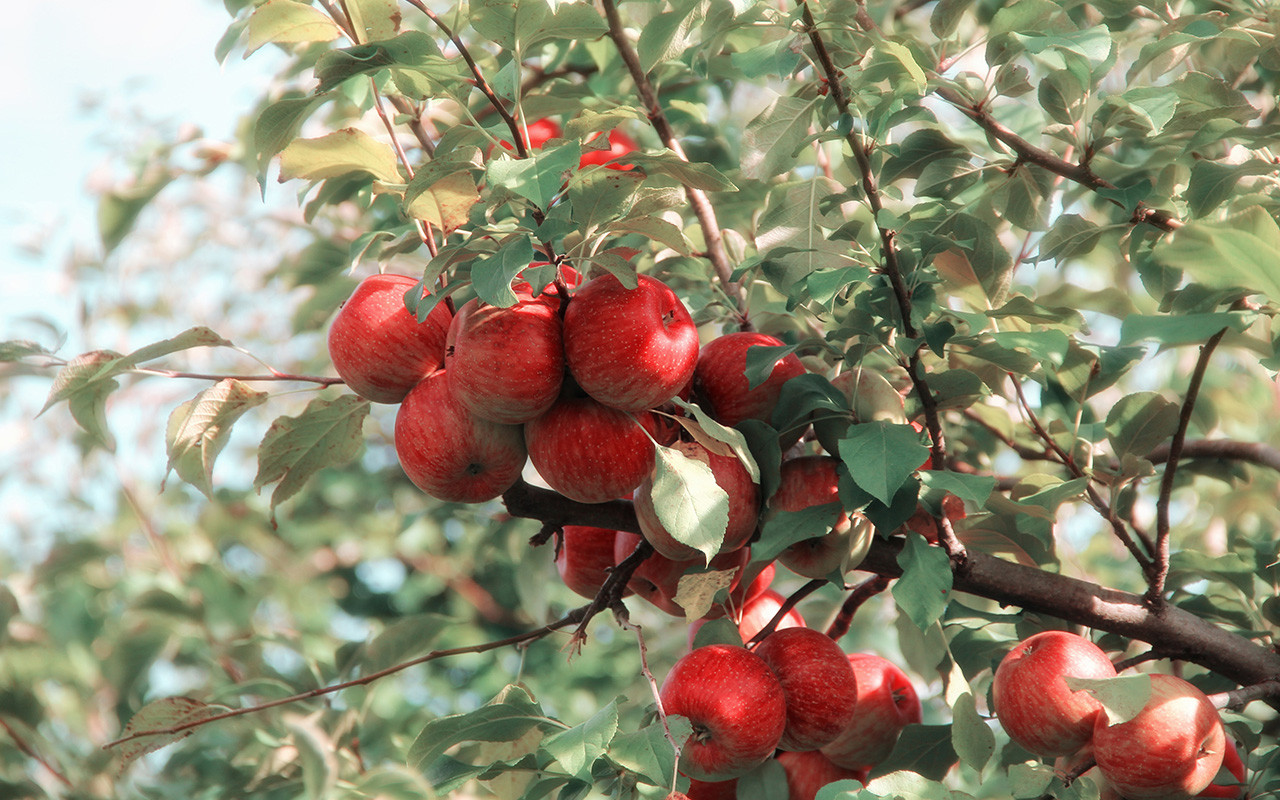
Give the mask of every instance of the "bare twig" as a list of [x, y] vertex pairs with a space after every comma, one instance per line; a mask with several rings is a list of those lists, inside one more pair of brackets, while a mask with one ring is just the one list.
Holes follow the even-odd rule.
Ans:
[[128, 371], [135, 374], [152, 375], [169, 378], [209, 381], [236, 380], [243, 382], [302, 382], [319, 384], [324, 387], [346, 383], [340, 378], [291, 374], [275, 372], [268, 374], [221, 374], [188, 372], [156, 368], [136, 367]]
[[858, 609], [868, 600], [883, 591], [889, 586], [891, 579], [881, 575], [877, 575], [864, 581], [851, 590], [834, 618], [826, 630], [827, 636], [834, 640], [840, 639], [849, 631], [853, 619]]
[[1215, 708], [1237, 710], [1256, 700], [1280, 697], [1280, 679], [1272, 679], [1225, 692], [1208, 695]]
[[1169, 540], [1170, 530], [1169, 509], [1175, 476], [1192, 413], [1212, 354], [1229, 329], [1225, 327], [1216, 333], [1202, 346], [1182, 404], [1178, 425], [1171, 440], [1156, 506], [1157, 517], [1155, 558], [1149, 569], [1147, 600], [1153, 604], [1162, 603], [1169, 564]]
[[786, 599], [770, 621], [745, 644], [749, 648], [753, 648], [774, 631], [785, 616], [803, 599], [827, 583], [826, 579], [812, 579], [790, 595]]
[[663, 706], [658, 684], [648, 665], [647, 656], [647, 649], [641, 627], [631, 622], [624, 606], [617, 614], [617, 620], [622, 629], [634, 632], [636, 636], [640, 656], [642, 673], [648, 684], [655, 702], [657, 713], [664, 731], [665, 737], [673, 747], [675, 758], [675, 764], [671, 778], [671, 788], [673, 792], [679, 777], [679, 760], [683, 747], [683, 743], [677, 742], [670, 728], [667, 715]]
[[[1193, 440], [1184, 442], [1181, 454], [1183, 458], [1196, 459], [1214, 459], [1243, 461], [1280, 471], [1280, 450], [1260, 442], [1228, 440]], [[1153, 463], [1159, 464], [1168, 460], [1171, 448], [1167, 445], [1161, 445], [1148, 454], [1147, 459]]]
[[[393, 148], [410, 181], [415, 177], [415, 170], [397, 136], [394, 125], [382, 104], [382, 96], [373, 78], [370, 76], [369, 83], [373, 93], [374, 107], [388, 134]], [[421, 240], [433, 258], [438, 254], [438, 247], [430, 225], [426, 221], [414, 218], [413, 222]]]
[[41, 765], [55, 778], [61, 783], [69, 788], [73, 787], [72, 781], [50, 762], [39, 754], [0, 714], [0, 727], [13, 741], [18, 750]]

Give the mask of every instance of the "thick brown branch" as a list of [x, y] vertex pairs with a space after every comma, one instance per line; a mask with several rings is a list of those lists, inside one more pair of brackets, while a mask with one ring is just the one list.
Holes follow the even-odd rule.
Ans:
[[1256, 700], [1262, 699], [1274, 704], [1275, 699], [1280, 698], [1280, 679], [1273, 679], [1242, 687], [1235, 690], [1210, 695], [1210, 699], [1216, 708], [1237, 710]]
[[[1231, 440], [1193, 440], [1184, 442], [1181, 455], [1185, 459], [1213, 459], [1242, 461], [1280, 471], [1280, 450], [1263, 443]], [[1163, 463], [1170, 457], [1170, 446], [1162, 445], [1151, 452], [1146, 458], [1153, 463]]]

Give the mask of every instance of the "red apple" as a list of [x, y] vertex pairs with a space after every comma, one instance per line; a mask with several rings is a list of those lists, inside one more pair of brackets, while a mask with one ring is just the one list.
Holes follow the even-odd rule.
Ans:
[[[928, 541], [932, 543], [938, 543], [940, 532], [937, 520], [923, 505], [919, 504], [916, 511], [904, 524], [909, 530], [919, 533]], [[966, 518], [967, 514], [963, 500], [951, 493], [946, 493], [942, 499], [942, 510], [945, 515], [953, 524]]]
[[754, 651], [772, 669], [782, 685], [786, 701], [787, 724], [778, 746], [781, 750], [798, 751], [813, 751], [831, 742], [854, 721], [854, 706], [858, 699], [856, 676], [845, 654], [833, 640], [821, 632], [803, 627], [792, 627], [784, 630], [776, 630], [764, 638]]
[[526, 459], [523, 433], [519, 426], [498, 424], [474, 416], [455, 399], [448, 385], [448, 370], [439, 370], [420, 382], [405, 398], [397, 414], [394, 435], [396, 451], [403, 469], [414, 484], [437, 499], [452, 502], [478, 503], [498, 497], [518, 480]]
[[[609, 169], [624, 171], [632, 170], [634, 165], [628, 164], [611, 163], [616, 159], [635, 151], [639, 149], [638, 144], [627, 135], [615, 129], [608, 134], [609, 149], [584, 149], [579, 164], [580, 169], [595, 165], [602, 165]], [[588, 136], [588, 142], [598, 139], [599, 133]]]
[[[672, 560], [655, 552], [644, 561], [632, 575], [627, 585], [628, 589], [660, 609], [676, 617], [686, 617], [684, 608], [675, 602], [681, 576], [689, 572], [701, 570], [707, 562], [701, 558], [685, 561]], [[723, 571], [733, 569], [738, 570], [729, 588], [731, 594], [739, 585], [743, 568], [750, 559], [750, 548], [742, 548], [733, 552], [720, 554], [711, 560], [708, 569]], [[618, 532], [615, 541], [615, 561], [620, 562], [633, 552], [642, 537], [628, 532]], [[717, 618], [724, 615], [724, 606], [714, 605], [706, 618]]]
[[752, 346], [780, 346], [784, 343], [775, 337], [755, 332], [734, 332], [717, 337], [701, 348], [694, 377], [695, 393], [703, 407], [718, 421], [729, 427], [747, 419], [754, 419], [769, 422], [785, 382], [806, 372], [804, 365], [794, 353], [779, 358], [765, 381], [751, 389], [745, 373], [747, 353]]
[[869, 770], [849, 770], [834, 764], [818, 750], [798, 752], [786, 751], [776, 754], [775, 759], [785, 768], [788, 790], [787, 800], [814, 800], [818, 791], [827, 784], [842, 780], [855, 780], [865, 784]]
[[786, 704], [781, 684], [762, 659], [744, 648], [725, 645], [710, 645], [693, 651], [679, 659], [665, 678], [660, 690], [661, 705], [667, 714], [681, 715], [689, 719], [694, 731], [684, 743], [680, 758], [680, 771], [692, 778], [703, 781], [725, 781], [745, 774], [771, 757], [784, 731], [786, 720]]
[[328, 350], [335, 369], [351, 390], [365, 399], [380, 403], [399, 403], [420, 380], [443, 365], [446, 335], [451, 319], [450, 311], [444, 303], [438, 303], [421, 324], [405, 307], [404, 294], [418, 283], [417, 279], [400, 275], [382, 274], [366, 277], [357, 287], [335, 316], [328, 332]]
[[1225, 738], [1225, 746], [1222, 766], [1229, 774], [1234, 782], [1221, 783], [1215, 782], [1196, 795], [1197, 798], [1205, 798], [1205, 800], [1235, 800], [1243, 796], [1247, 774], [1247, 770], [1234, 739], [1229, 734]]
[[907, 725], [920, 722], [922, 708], [917, 694], [907, 675], [898, 667], [884, 658], [871, 654], [849, 654], [848, 660], [856, 676], [858, 695], [854, 720], [835, 740], [821, 749], [822, 753], [835, 764], [850, 770], [871, 769], [891, 753], [903, 728]]
[[567, 587], [584, 598], [593, 600], [615, 565], [615, 540], [617, 532], [613, 530], [584, 526], [567, 526], [563, 528], [561, 541], [555, 560], [557, 571]]
[[[745, 604], [738, 625], [740, 634], [744, 642], [750, 642], [780, 611], [786, 599], [783, 595], [772, 589], [767, 589]], [[793, 607], [784, 615], [775, 628], [775, 632], [787, 628], [805, 628], [805, 621], [798, 610]]]
[[538, 472], [552, 489], [569, 498], [583, 503], [598, 503], [626, 496], [648, 477], [654, 466], [654, 445], [650, 437], [656, 428], [648, 411], [633, 415], [601, 404], [589, 398], [562, 397], [548, 411], [525, 424], [525, 438], [531, 461]]
[[[759, 488], [737, 456], [724, 456], [713, 453], [697, 442], [684, 442], [674, 445], [683, 455], [709, 466], [717, 483], [728, 495], [728, 516], [719, 553], [726, 553], [743, 547], [755, 532], [759, 514]], [[636, 515], [645, 537], [660, 554], [675, 560], [689, 560], [702, 557], [700, 551], [675, 539], [666, 529], [658, 518], [653, 496], [654, 478], [649, 474], [636, 489], [634, 499]]]
[[451, 375], [451, 385], [458, 400], [475, 415], [498, 423], [513, 424], [527, 422], [548, 410], [555, 402], [560, 392], [564, 370], [562, 335], [558, 298], [553, 294], [544, 294], [534, 298], [523, 292], [516, 292], [519, 299], [514, 306], [503, 308], [471, 300], [458, 311], [449, 329], [445, 364]]
[[691, 779], [689, 790], [686, 796], [687, 800], [736, 800], [737, 794], [737, 778], [726, 781], [709, 782]]
[[564, 319], [564, 350], [568, 368], [580, 387], [599, 402], [627, 411], [652, 409], [676, 396], [692, 376], [698, 355], [698, 332], [688, 312], [678, 297], [663, 282], [646, 275], [639, 275], [636, 289], [626, 289], [615, 276], [608, 274], [590, 280], [580, 288], [569, 303]]
[[[762, 566], [741, 595], [741, 605], [748, 603], [769, 589], [775, 576], [776, 570], [774, 562], [768, 562]], [[758, 562], [748, 566], [745, 571], [744, 577], [749, 577], [754, 568], [758, 566]]]
[[993, 710], [1010, 738], [1031, 752], [1044, 757], [1068, 755], [1077, 751], [1088, 742], [1093, 733], [1095, 719], [1103, 709], [1100, 702], [1088, 692], [1071, 690], [1065, 683], [1064, 677], [1100, 679], [1116, 676], [1115, 669], [1107, 655], [1088, 639], [1067, 631], [1045, 631], [1026, 638], [1006, 655], [997, 668], [993, 680]]
[[[772, 511], [797, 512], [810, 507], [839, 502], [838, 475], [839, 460], [833, 457], [821, 455], [810, 455], [787, 460], [781, 465], [779, 485], [768, 505]], [[862, 535], [870, 523], [861, 514], [855, 514], [852, 520], [843, 510], [833, 515], [836, 525], [825, 535], [800, 541], [791, 545], [779, 556], [778, 561], [799, 575], [820, 579], [847, 569], [854, 534]]]
[[[562, 130], [559, 124], [549, 118], [543, 118], [527, 124], [527, 142], [530, 149], [540, 149], [549, 139], [562, 137]], [[508, 150], [515, 150], [514, 146], [506, 140], [500, 142], [501, 146]]]
[[1151, 674], [1151, 698], [1140, 713], [1129, 721], [1111, 725], [1105, 710], [1097, 715], [1093, 735], [1095, 757], [1101, 774], [1128, 800], [1186, 800], [1209, 787], [1223, 761], [1225, 746], [1225, 735], [1216, 709], [1205, 694], [1187, 681], [1170, 675]]

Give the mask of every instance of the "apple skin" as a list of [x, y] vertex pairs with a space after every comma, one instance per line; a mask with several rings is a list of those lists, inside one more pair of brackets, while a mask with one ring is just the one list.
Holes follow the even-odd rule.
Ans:
[[[627, 588], [643, 599], [672, 616], [685, 617], [685, 610], [675, 602], [681, 576], [688, 572], [702, 569], [706, 563], [702, 557], [686, 561], [672, 560], [656, 552], [642, 562], [628, 581]], [[713, 570], [737, 570], [729, 589], [731, 595], [739, 586], [743, 569], [750, 558], [750, 548], [742, 548], [733, 552], [720, 554], [713, 558], [707, 568]], [[619, 531], [615, 539], [615, 562], [619, 563], [633, 552], [642, 539], [640, 535]], [[722, 617], [726, 611], [722, 605], [714, 605], [704, 618], [710, 619]]]
[[659, 693], [664, 713], [686, 716], [693, 726], [693, 731], [685, 742], [680, 757], [680, 771], [692, 778], [703, 781], [725, 781], [745, 774], [772, 756], [786, 726], [786, 702], [781, 684], [762, 659], [744, 648], [725, 645], [709, 645], [690, 652], [675, 663], [663, 682]]
[[854, 721], [855, 705], [858, 699], [856, 676], [845, 654], [836, 643], [822, 632], [804, 627], [792, 627], [769, 634], [754, 650], [772, 669], [782, 685], [786, 701], [787, 724], [778, 747], [788, 751], [813, 751], [831, 742]]
[[[608, 134], [609, 149], [585, 150], [581, 156], [579, 164], [580, 169], [596, 165], [602, 165], [609, 169], [627, 171], [633, 169], [635, 165], [614, 163], [616, 159], [635, 151], [639, 149], [638, 144], [627, 135], [615, 129]], [[587, 141], [593, 141], [598, 138], [599, 134], [594, 134], [588, 137]]]
[[854, 720], [833, 742], [821, 748], [821, 752], [836, 765], [852, 770], [869, 770], [882, 761], [891, 753], [903, 728], [907, 725], [920, 722], [922, 710], [918, 695], [906, 674], [892, 662], [874, 654], [856, 653], [847, 656], [856, 677], [858, 695]]
[[527, 292], [517, 292], [518, 302], [509, 308], [492, 306], [473, 299], [459, 309], [449, 328], [445, 362], [451, 374], [451, 385], [458, 400], [476, 416], [503, 424], [519, 424], [533, 419], [548, 410], [559, 397], [564, 373], [561, 321], [558, 312], [559, 301], [555, 294], [544, 294], [533, 299]]
[[570, 373], [581, 388], [599, 402], [628, 412], [654, 408], [676, 396], [691, 378], [698, 359], [698, 332], [684, 304], [663, 282], [646, 275], [639, 275], [637, 288], [629, 290], [613, 275], [608, 274], [592, 279], [579, 288], [568, 305], [564, 318], [564, 353]]
[[[561, 126], [553, 120], [546, 118], [542, 118], [528, 124], [527, 129], [527, 142], [530, 149], [539, 149], [548, 141], [553, 138], [560, 138], [562, 134]], [[507, 150], [515, 150], [514, 146], [509, 141], [500, 141], [501, 146]]]
[[869, 770], [850, 770], [834, 764], [819, 751], [785, 751], [777, 754], [775, 758], [783, 767], [786, 774], [788, 789], [788, 800], [814, 800], [819, 790], [828, 784], [842, 780], [856, 780], [865, 785]]
[[1095, 720], [1102, 708], [1100, 702], [1087, 692], [1070, 690], [1063, 679], [1068, 676], [1095, 679], [1114, 677], [1116, 672], [1108, 656], [1088, 639], [1067, 631], [1043, 631], [1022, 641], [1002, 659], [994, 674], [992, 691], [994, 712], [1010, 738], [1031, 752], [1046, 758], [1069, 755], [1081, 749], [1093, 735]]
[[[770, 510], [797, 512], [813, 506], [839, 502], [838, 458], [822, 455], [810, 455], [786, 460], [781, 465], [779, 485], [769, 503]], [[821, 579], [846, 569], [855, 530], [860, 533], [864, 527], [871, 523], [858, 513], [852, 519], [842, 510], [829, 534], [793, 543], [779, 555], [778, 561], [797, 574], [809, 578]]]
[[769, 422], [785, 382], [808, 371], [794, 352], [778, 360], [768, 378], [755, 388], [750, 388], [745, 374], [747, 353], [753, 345], [780, 346], [785, 343], [775, 337], [755, 332], [734, 332], [717, 337], [701, 348], [694, 377], [695, 393], [703, 406], [714, 419], [731, 427], [748, 418]]
[[1110, 725], [1105, 710], [1097, 715], [1093, 735], [1094, 754], [1101, 774], [1127, 800], [1186, 800], [1209, 787], [1222, 764], [1226, 745], [1224, 732], [1217, 710], [1202, 691], [1183, 679], [1163, 674], [1151, 674], [1151, 699], [1139, 714], [1127, 722]]
[[[587, 599], [594, 599], [616, 563], [615, 548], [616, 531], [597, 527], [565, 525], [562, 530], [562, 537], [555, 559], [556, 568], [562, 580], [569, 589]], [[630, 591], [624, 591], [624, 596], [629, 595]]]
[[[759, 488], [737, 456], [723, 456], [712, 452], [697, 442], [681, 442], [672, 446], [685, 456], [709, 465], [716, 482], [728, 495], [728, 516], [720, 553], [728, 553], [743, 547], [753, 535], [758, 523], [760, 500]], [[653, 476], [647, 474], [635, 491], [634, 502], [637, 519], [645, 537], [659, 553], [671, 559], [681, 561], [702, 558], [702, 553], [691, 546], [679, 542], [667, 531], [658, 518], [653, 497]]]
[[650, 413], [641, 412], [635, 416], [603, 405], [589, 398], [561, 397], [551, 408], [525, 425], [524, 432], [530, 459], [538, 472], [551, 488], [570, 499], [585, 503], [601, 503], [627, 495], [649, 476], [654, 466], [654, 445], [650, 437], [658, 430]]
[[[786, 598], [774, 589], [768, 589], [746, 602], [738, 623], [739, 632], [745, 642], [751, 641], [773, 618], [782, 607]], [[789, 628], [802, 628], [807, 625], [799, 611], [793, 607], [784, 615], [775, 628], [775, 632]]]
[[359, 284], [334, 317], [328, 332], [328, 350], [335, 369], [350, 389], [361, 397], [376, 403], [399, 403], [419, 381], [440, 367], [444, 363], [445, 341], [452, 315], [446, 304], [437, 303], [422, 324], [405, 308], [404, 295], [418, 283], [417, 279], [402, 275], [381, 274], [367, 277]]
[[725, 781], [710, 782], [691, 779], [689, 790], [685, 797], [689, 800], [736, 800], [737, 794], [737, 779], [732, 779]]
[[406, 396], [397, 413], [394, 434], [395, 446], [402, 468], [414, 484], [433, 497], [448, 502], [479, 503], [498, 497], [516, 482], [527, 459], [523, 434], [519, 426], [498, 424], [474, 416], [457, 401], [448, 385], [448, 370], [438, 370], [423, 380]]

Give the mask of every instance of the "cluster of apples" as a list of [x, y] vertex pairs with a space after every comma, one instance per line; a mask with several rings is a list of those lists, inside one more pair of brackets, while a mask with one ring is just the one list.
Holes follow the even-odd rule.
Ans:
[[776, 759], [788, 775], [788, 800], [811, 800], [822, 786], [840, 779], [865, 781], [870, 770], [891, 752], [904, 726], [921, 721], [921, 705], [911, 682], [898, 666], [874, 654], [846, 654], [829, 636], [801, 624], [780, 625], [754, 648], [717, 643], [693, 649], [673, 666], [659, 691], [665, 713], [685, 716], [694, 727], [681, 752], [680, 771], [692, 780], [686, 796], [691, 800], [711, 800], [735, 797], [737, 779], [771, 759]]
[[[1113, 721], [1101, 702], [1086, 690], [1069, 687], [1067, 678], [1102, 679], [1116, 677], [1116, 670], [1108, 656], [1090, 640], [1066, 631], [1044, 631], [1022, 641], [1001, 660], [993, 679], [994, 712], [1011, 739], [1029, 751], [1044, 758], [1061, 758], [1064, 766], [1086, 766], [1091, 759], [1097, 766], [1086, 772], [1101, 788], [1103, 798], [1138, 800], [1186, 800], [1190, 798], [1239, 798], [1246, 770], [1233, 741], [1227, 737], [1214, 704], [1201, 690], [1181, 678], [1164, 674], [1150, 674], [1150, 698], [1138, 714], [1125, 721]], [[1224, 765], [1235, 782], [1216, 784], [1215, 779]]]

